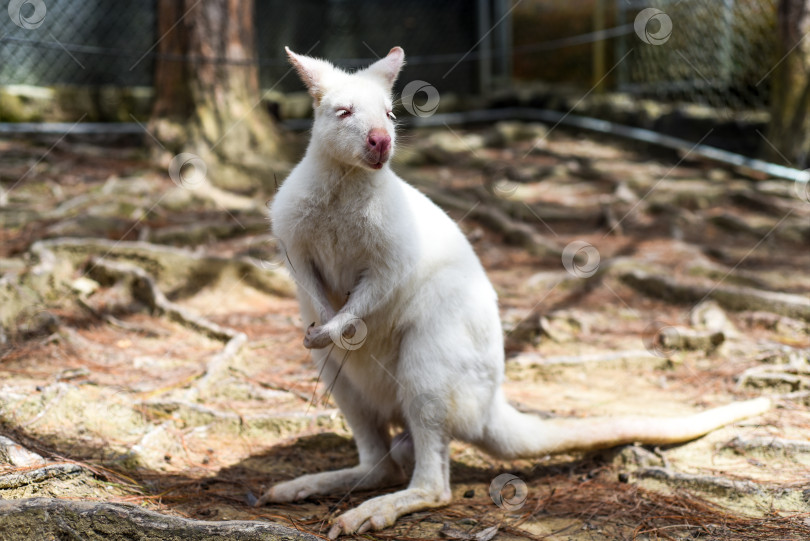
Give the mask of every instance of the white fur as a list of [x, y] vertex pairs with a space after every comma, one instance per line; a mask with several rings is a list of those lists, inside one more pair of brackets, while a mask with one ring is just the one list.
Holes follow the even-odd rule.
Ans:
[[[450, 499], [448, 443], [453, 438], [471, 442], [499, 457], [539, 456], [550, 452], [614, 445], [639, 440], [660, 443], [692, 439], [724, 423], [767, 409], [763, 401], [704, 412], [701, 426], [696, 426], [697, 416], [666, 423], [644, 419], [595, 420], [580, 423], [546, 422], [511, 408], [501, 392], [504, 359], [503, 342], [495, 292], [471, 246], [455, 223], [438, 207], [391, 171], [387, 161], [377, 169], [366, 140], [371, 130], [390, 135], [392, 152], [396, 138], [391, 117], [391, 88], [405, 57], [401, 49], [393, 48], [389, 55], [366, 69], [349, 75], [325, 62], [287, 52], [315, 100], [315, 117], [309, 149], [275, 196], [271, 210], [274, 234], [280, 239], [296, 282], [307, 345], [323, 374], [354, 433], [361, 464], [345, 470], [309, 475], [272, 487], [258, 503], [290, 501], [318, 494], [339, 493], [400, 483], [413, 467], [409, 488], [370, 500], [337, 518], [329, 536], [388, 527], [402, 514], [447, 503]], [[339, 347], [348, 323], [361, 319], [368, 331], [359, 349]], [[391, 427], [404, 428], [391, 450]]]

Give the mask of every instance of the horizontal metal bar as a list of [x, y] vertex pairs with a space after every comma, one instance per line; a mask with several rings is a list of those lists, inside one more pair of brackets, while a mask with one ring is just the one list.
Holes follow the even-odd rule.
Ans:
[[[413, 117], [401, 120], [401, 124], [407, 127], [431, 127], [483, 123], [507, 120], [537, 121], [565, 125], [639, 141], [700, 156], [717, 162], [761, 172], [772, 177], [807, 183], [810, 179], [810, 172], [784, 166], [749, 157], [714, 147], [663, 134], [650, 130], [628, 126], [604, 120], [543, 109], [517, 107], [436, 114], [428, 117]], [[64, 134], [69, 132], [73, 134], [143, 134], [143, 128], [136, 123], [0, 123], [0, 134]], [[311, 128], [311, 119], [292, 119], [283, 123], [288, 129], [301, 131]]]
[[45, 135], [84, 134], [115, 135], [124, 135], [143, 134], [143, 128], [136, 123], [48, 123], [30, 123], [0, 123], [0, 134], [28, 135], [41, 134]]

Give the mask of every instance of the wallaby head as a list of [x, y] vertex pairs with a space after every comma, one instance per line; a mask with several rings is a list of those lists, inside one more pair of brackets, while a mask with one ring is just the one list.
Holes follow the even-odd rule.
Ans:
[[393, 106], [391, 93], [394, 82], [404, 62], [404, 51], [399, 47], [394, 47], [386, 56], [365, 69], [350, 73], [341, 70], [326, 61], [297, 54], [286, 48], [287, 54], [313, 98], [314, 118], [312, 133], [312, 144], [318, 145], [320, 151], [342, 164], [374, 170], [381, 169], [393, 154], [395, 138]]

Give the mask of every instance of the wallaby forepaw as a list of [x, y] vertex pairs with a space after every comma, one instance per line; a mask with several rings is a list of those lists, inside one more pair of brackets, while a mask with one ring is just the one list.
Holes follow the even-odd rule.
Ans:
[[367, 328], [364, 322], [360, 318], [348, 313], [340, 313], [324, 324], [317, 327], [314, 322], [306, 329], [304, 344], [308, 349], [320, 349], [333, 344], [342, 349], [354, 350], [363, 346], [367, 333]]
[[314, 324], [307, 328], [303, 343], [307, 349], [321, 349], [328, 346], [332, 343], [332, 339], [328, 329], [324, 326], [314, 326]]

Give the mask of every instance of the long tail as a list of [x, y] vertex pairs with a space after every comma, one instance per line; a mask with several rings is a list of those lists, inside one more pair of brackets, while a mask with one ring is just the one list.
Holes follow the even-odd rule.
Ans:
[[480, 443], [485, 450], [495, 456], [508, 459], [534, 457], [570, 451], [585, 451], [605, 448], [637, 442], [658, 445], [673, 444], [695, 439], [727, 424], [763, 413], [771, 408], [771, 401], [765, 397], [726, 405], [695, 414], [679, 417], [631, 417], [543, 420], [536, 416], [516, 411], [501, 395], [494, 402], [484, 437]]

